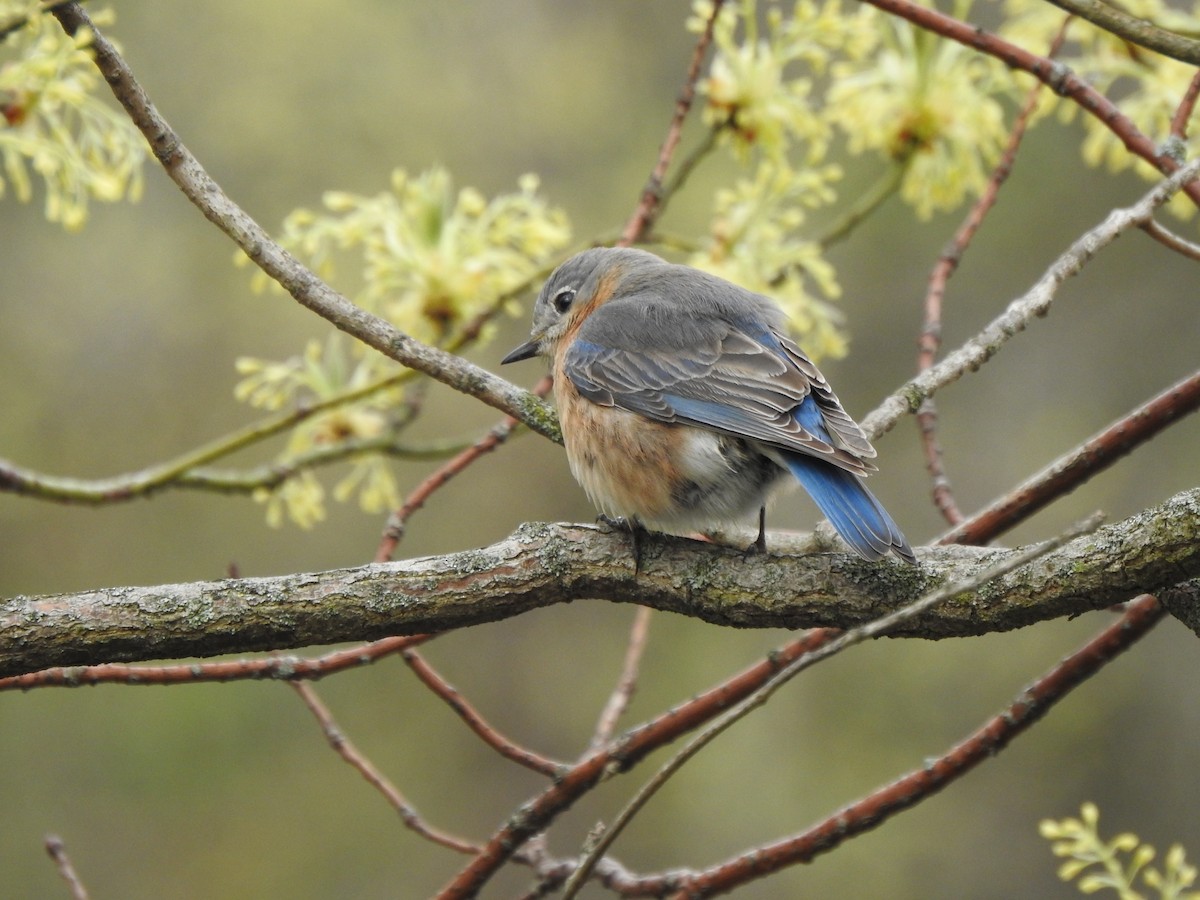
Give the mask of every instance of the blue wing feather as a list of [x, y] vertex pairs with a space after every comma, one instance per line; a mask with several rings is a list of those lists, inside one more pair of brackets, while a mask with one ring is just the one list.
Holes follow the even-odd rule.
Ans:
[[[654, 309], [652, 297], [622, 298], [599, 307], [584, 323], [565, 353], [564, 371], [583, 397], [598, 405], [619, 407], [659, 421], [697, 425], [762, 442], [781, 449], [810, 453], [851, 470], [867, 473], [875, 468], [868, 460], [875, 452], [857, 425], [846, 414], [818, 370], [795, 345], [775, 333], [765, 322], [740, 317], [698, 316], [694, 313], [656, 311], [654, 328], [640, 320], [647, 304]], [[671, 314], [683, 318], [688, 328], [675, 330]], [[690, 343], [680, 347], [680, 331], [684, 331]]]

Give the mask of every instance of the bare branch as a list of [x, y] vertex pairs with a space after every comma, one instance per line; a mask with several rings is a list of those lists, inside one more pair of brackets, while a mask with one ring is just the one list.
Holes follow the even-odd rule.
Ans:
[[517, 745], [501, 734], [483, 718], [479, 712], [414, 649], [406, 649], [401, 652], [402, 657], [419, 679], [457, 714], [477, 736], [507, 759], [541, 774], [553, 777], [565, 768], [564, 764], [547, 758]]
[[[507, 441], [517, 424], [517, 419], [507, 415], [483, 436], [436, 470], [409, 493], [403, 504], [389, 516], [375, 556], [375, 562], [389, 561], [404, 534], [409, 517], [423, 507], [431, 495], [479, 459]], [[548, 376], [542, 378], [532, 391], [537, 397], [544, 397], [552, 388], [552, 379]]]
[[[933, 366], [941, 346], [943, 301], [947, 285], [987, 215], [993, 208], [999, 197], [999, 191], [1010, 175], [1030, 120], [1038, 105], [1044, 86], [1039, 82], [1029, 90], [1024, 104], [1014, 121], [1006, 146], [986, 185], [938, 259], [930, 275], [924, 304], [925, 320], [918, 342], [917, 371], [922, 372]], [[938, 416], [936, 405], [932, 398], [926, 398], [917, 411], [916, 416], [927, 468], [930, 475], [934, 505], [952, 526], [959, 524], [964, 517], [957, 504], [945, 469], [941, 444], [937, 434]], [[1048, 56], [1054, 57], [1063, 45], [1070, 20], [1068, 15], [1052, 41]]]
[[1180, 419], [1200, 408], [1200, 372], [1196, 372], [1122, 417], [1069, 453], [941, 537], [937, 543], [982, 544], [1013, 527], [1106, 468]]
[[[284, 460], [239, 470], [199, 466], [182, 466], [172, 461], [139, 472], [107, 478], [91, 479], [50, 475], [21, 467], [0, 458], [0, 490], [54, 502], [97, 506], [146, 497], [170, 488], [200, 490], [230, 494], [250, 494], [258, 490], [273, 488], [304, 471], [368, 455], [382, 455], [407, 459], [442, 459], [464, 449], [463, 441], [438, 441], [420, 445], [399, 441], [393, 433], [375, 437], [348, 439], [329, 444], [323, 444]], [[199, 454], [188, 453], [184, 459], [190, 459]]]
[[1188, 240], [1170, 230], [1152, 218], [1140, 227], [1151, 237], [1168, 248], [1190, 259], [1200, 261], [1200, 244]]
[[[650, 753], [716, 716], [766, 683], [785, 666], [836, 637], [836, 633], [826, 629], [815, 629], [768, 655], [765, 660], [696, 697], [666, 711], [649, 722], [627, 731], [611, 744], [588, 753], [544, 791], [527, 803], [495, 833], [479, 855], [445, 890], [453, 897], [458, 884], [473, 882], [480, 872], [485, 879], [519, 847], [528, 845], [554, 818], [615, 771], [631, 768]], [[629, 875], [613, 865], [612, 860], [603, 860], [597, 867], [597, 878], [625, 893], [634, 894]], [[574, 861], [566, 861], [567, 871], [556, 873], [563, 881], [575, 867]], [[457, 896], [468, 896], [460, 890]], [[654, 894], [663, 894], [661, 887]]]
[[250, 680], [317, 680], [345, 670], [372, 664], [380, 659], [429, 641], [434, 635], [413, 635], [385, 639], [312, 658], [285, 656], [159, 666], [113, 663], [90, 666], [58, 667], [0, 679], [0, 691], [32, 689], [42, 687], [74, 687], [116, 684], [135, 686], [159, 686], [190, 683], [215, 683]]
[[1144, 596], [1132, 604], [1123, 617], [1017, 695], [1012, 704], [939, 758], [930, 761], [892, 783], [838, 811], [802, 833], [765, 846], [682, 879], [684, 888], [678, 897], [696, 898], [726, 892], [737, 886], [788, 865], [805, 862], [874, 827], [933, 794], [996, 754], [1048, 712], [1057, 702], [1148, 632], [1162, 618], [1162, 609], [1153, 596]]
[[862, 420], [862, 428], [873, 440], [892, 428], [904, 414], [917, 411], [924, 400], [970, 371], [975, 371], [999, 351], [1010, 338], [1026, 328], [1033, 319], [1047, 314], [1062, 283], [1080, 271], [1092, 257], [1128, 230], [1149, 221], [1154, 212], [1200, 173], [1200, 160], [1195, 160], [1156, 186], [1132, 206], [1112, 211], [1104, 221], [1081, 236], [1055, 261], [1028, 292], [1011, 303], [1006, 310], [977, 335], [941, 361], [905, 384]]
[[[209, 655], [441, 631], [503, 619], [555, 603], [594, 598], [645, 605], [736, 627], [851, 627], [908, 604], [937, 584], [968, 577], [1010, 552], [960, 547], [922, 551], [920, 567], [865, 562], [845, 552], [821, 552], [820, 545], [779, 534], [771, 538], [772, 554], [748, 562], [737, 549], [656, 534], [644, 540], [641, 571], [636, 576], [627, 538], [592, 526], [534, 524], [489, 547], [441, 556], [318, 573], [13, 598], [0, 604], [0, 677], [54, 666]], [[1111, 605], [1200, 575], [1200, 489], [1192, 489], [1156, 507], [1105, 528], [990, 586], [987, 592], [945, 604], [907, 624], [899, 633], [928, 637], [956, 636], [1017, 628], [1038, 621]]]
[[683, 87], [676, 102], [674, 113], [655, 166], [642, 193], [638, 206], [623, 230], [619, 244], [627, 246], [642, 240], [662, 212], [669, 197], [663, 188], [664, 179], [680, 141], [684, 122], [691, 108], [702, 62], [712, 39], [715, 23], [725, 0], [714, 0], [704, 29], [696, 43]]
[[67, 884], [73, 900], [88, 900], [89, 895], [85, 886], [79, 877], [66, 851], [65, 844], [59, 836], [51, 834], [45, 837], [45, 848], [57, 867], [60, 875]]
[[642, 655], [646, 644], [650, 623], [650, 608], [640, 607], [635, 614], [619, 678], [599, 718], [591, 743], [592, 749], [601, 746], [610, 739], [621, 716], [627, 707], [636, 688]]
[[886, 634], [929, 609], [958, 595], [973, 592], [1027, 563], [1031, 563], [1078, 536], [1089, 533], [1099, 525], [1100, 517], [1096, 516], [1047, 542], [1027, 548], [976, 573], [968, 579], [943, 585], [902, 608], [847, 631], [787, 665], [753, 693], [709, 724], [676, 753], [641, 787], [590, 849], [586, 850], [577, 869], [564, 888], [563, 900], [574, 898], [596, 864], [631, 820], [666, 782], [703, 748], [725, 731], [763, 705], [784, 685], [806, 669], [855, 645]]
[[1177, 60], [1195, 65], [1200, 65], [1200, 41], [1160, 28], [1147, 20], [1136, 17], [1098, 0], [1048, 0], [1053, 4], [1128, 42]]
[[1172, 119], [1170, 130], [1171, 136], [1178, 141], [1186, 140], [1189, 122], [1194, 111], [1197, 100], [1200, 96], [1200, 70], [1193, 77], [1180, 102]]
[[64, 502], [98, 504], [144, 496], [175, 484], [194, 486], [215, 472], [204, 468], [208, 464], [289, 430], [315, 415], [361, 400], [411, 379], [413, 372], [401, 372], [390, 375], [365, 386], [346, 391], [260, 420], [173, 459], [136, 472], [100, 479], [80, 479], [45, 475], [0, 459], [0, 490]]
[[405, 825], [418, 834], [434, 843], [461, 853], [477, 853], [479, 848], [469, 842], [430, 826], [400, 792], [346, 736], [337, 725], [330, 712], [317, 695], [314, 686], [305, 682], [292, 682], [291, 685], [318, 722], [327, 741], [345, 762], [359, 772], [368, 783], [383, 795], [400, 816]]

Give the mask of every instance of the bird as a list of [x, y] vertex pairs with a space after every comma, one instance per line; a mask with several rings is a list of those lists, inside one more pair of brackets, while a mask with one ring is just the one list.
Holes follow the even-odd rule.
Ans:
[[799, 482], [850, 548], [868, 562], [892, 555], [915, 565], [914, 550], [885, 509], [863, 483], [877, 453], [858, 424], [846, 412], [819, 369], [787, 334], [785, 313], [773, 300], [703, 271], [671, 262], [642, 249], [597, 247], [580, 252], [559, 265], [548, 278], [535, 301], [530, 338], [503, 357], [502, 365], [539, 356], [549, 359], [563, 439], [571, 471], [604, 519], [639, 528], [674, 534], [708, 533], [758, 513], [759, 535], [753, 547], [765, 552], [765, 509], [768, 498], [792, 479]]

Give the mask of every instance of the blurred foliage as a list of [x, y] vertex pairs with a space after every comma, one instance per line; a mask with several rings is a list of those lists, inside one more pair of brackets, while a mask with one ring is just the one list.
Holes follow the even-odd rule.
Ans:
[[[842, 63], [835, 68], [829, 96], [830, 115], [846, 135], [850, 152], [872, 151], [905, 167], [901, 196], [921, 218], [956, 207], [977, 195], [983, 188], [1009, 133], [1003, 101], [1013, 101], [1017, 93], [1016, 76], [997, 59], [980, 55], [956, 42], [943, 40], [899, 20], [877, 16], [880, 40], [879, 50], [866, 59]], [[960, 3], [959, 16], [969, 13], [970, 3]]]
[[1196, 882], [1197, 869], [1186, 862], [1185, 852], [1181, 845], [1174, 844], [1166, 855], [1162, 872], [1150, 865], [1157, 853], [1153, 847], [1140, 841], [1136, 835], [1126, 832], [1106, 841], [1100, 837], [1098, 826], [1099, 812], [1095, 804], [1087, 803], [1082, 806], [1080, 819], [1045, 820], [1040, 823], [1040, 835], [1051, 841], [1054, 855], [1067, 858], [1058, 871], [1063, 881], [1076, 881], [1081, 893], [1092, 894], [1106, 889], [1116, 892], [1122, 900], [1144, 900], [1146, 895], [1137, 889], [1138, 881], [1163, 900], [1198, 900], [1200, 892], [1185, 891]]
[[[107, 90], [89, 54], [90, 33], [82, 32], [69, 37], [37, 0], [0, 0], [0, 47], [0, 156], [4, 167], [0, 179], [0, 197], [9, 183], [19, 201], [27, 202], [33, 197], [33, 176], [40, 178], [45, 188], [45, 217], [74, 232], [86, 223], [89, 199], [110, 202], [139, 199], [142, 191], [142, 167], [146, 157], [147, 144], [127, 116], [99, 96]], [[112, 22], [112, 14], [103, 10], [93, 13], [98, 26]]]
[[[515, 297], [547, 271], [548, 262], [570, 239], [566, 215], [537, 196], [538, 177], [524, 175], [516, 192], [488, 200], [473, 187], [455, 191], [448, 172], [438, 166], [416, 178], [396, 169], [389, 191], [369, 198], [339, 191], [325, 193], [323, 214], [300, 208], [285, 219], [280, 242], [327, 280], [335, 281], [347, 257], [361, 268], [361, 285], [351, 299], [419, 340], [451, 348], [492, 335], [489, 319], [498, 311], [519, 312]], [[375, 352], [333, 336], [326, 342], [309, 341], [304, 355], [280, 362], [244, 357], [236, 362], [242, 377], [234, 396], [259, 408], [274, 410], [353, 392], [382, 379], [387, 387], [355, 404], [323, 413], [294, 429], [279, 463], [289, 463], [321, 444], [379, 436], [404, 401], [405, 392], [386, 377], [402, 368]], [[281, 525], [284, 509], [294, 523], [307, 528], [324, 518], [324, 487], [308, 469], [274, 487], [257, 490], [256, 498], [267, 505], [268, 523]], [[399, 505], [399, 495], [387, 461], [379, 456], [361, 456], [333, 492], [341, 502], [356, 494], [363, 511], [376, 514]], [[255, 274], [256, 285], [277, 287], [262, 273]]]
[[[705, 98], [704, 121], [722, 132], [740, 159], [748, 159], [752, 150], [764, 152], [776, 160], [786, 159], [795, 145], [807, 149], [807, 161], [814, 164], [826, 155], [831, 132], [817, 80], [834, 59], [867, 57], [877, 40], [874, 12], [870, 7], [859, 7], [852, 14], [840, 0], [820, 4], [801, 0], [787, 13], [783, 4], [766, 3], [764, 27], [760, 30], [757, 0], [735, 0], [724, 5], [713, 29], [714, 54], [707, 74], [698, 87]], [[692, 32], [703, 32], [714, 11], [712, 0], [696, 0], [688, 26]]]
[[[1180, 101], [1197, 71], [1192, 66], [1139, 48], [1103, 29], [1081, 26], [1070, 30], [1071, 39], [1056, 58], [1096, 89], [1117, 101], [1121, 111], [1144, 133], [1159, 141], [1178, 159], [1193, 159], [1200, 150], [1200, 133], [1192, 127], [1185, 141], [1168, 140], [1171, 122]], [[1105, 166], [1111, 173], [1132, 169], [1145, 179], [1153, 182], [1162, 175], [1145, 161], [1129, 153], [1119, 137], [1094, 116], [1081, 116], [1077, 103], [1049, 97], [1041, 109], [1044, 115], [1056, 110], [1065, 122], [1080, 118], [1087, 135], [1081, 145], [1083, 160], [1090, 166]], [[1001, 33], [1026, 47], [1047, 46], [1062, 24], [1063, 12], [1040, 0], [1005, 0], [1008, 11]], [[1185, 7], [1160, 0], [1132, 0], [1120, 6], [1124, 12], [1185, 36], [1200, 34], [1200, 11], [1193, 4]], [[1195, 204], [1179, 196], [1169, 206], [1176, 215], [1190, 219], [1195, 213]]]
[[[307, 261], [326, 280], [336, 277], [336, 255], [351, 252], [362, 267], [362, 287], [352, 295], [358, 305], [389, 320], [419, 340], [441, 345], [463, 338], [463, 331], [502, 306], [515, 315], [520, 309], [513, 295], [526, 288], [571, 237], [565, 212], [551, 207], [537, 195], [539, 182], [536, 175], [523, 175], [517, 193], [501, 195], [490, 201], [472, 187], [455, 191], [449, 173], [438, 166], [414, 179], [402, 170], [393, 171], [390, 191], [369, 198], [332, 190], [323, 197], [327, 214], [300, 208], [285, 219], [280, 243]], [[259, 286], [269, 283], [266, 274], [256, 275]]]

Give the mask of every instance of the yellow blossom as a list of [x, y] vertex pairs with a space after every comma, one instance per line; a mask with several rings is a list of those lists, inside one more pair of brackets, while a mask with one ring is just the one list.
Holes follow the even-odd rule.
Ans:
[[[45, 188], [45, 217], [71, 231], [80, 229], [86, 221], [89, 201], [138, 200], [142, 189], [142, 169], [146, 156], [147, 145], [129, 118], [99, 96], [104, 86], [87, 49], [92, 35], [86, 30], [69, 37], [45, 11], [39, 2], [0, 2], [0, 23], [23, 22], [0, 45], [0, 197], [10, 184], [17, 199], [27, 203], [33, 196], [33, 178], [40, 178]], [[101, 23], [112, 18], [103, 10], [92, 13]]]
[[922, 218], [952, 207], [982, 188], [1007, 136], [1002, 100], [1014, 96], [1015, 83], [1001, 64], [953, 41], [941, 40], [899, 21], [888, 23], [884, 45], [866, 61], [835, 64], [827, 111], [831, 120], [846, 133], [850, 152], [875, 151], [906, 166], [900, 193]]

